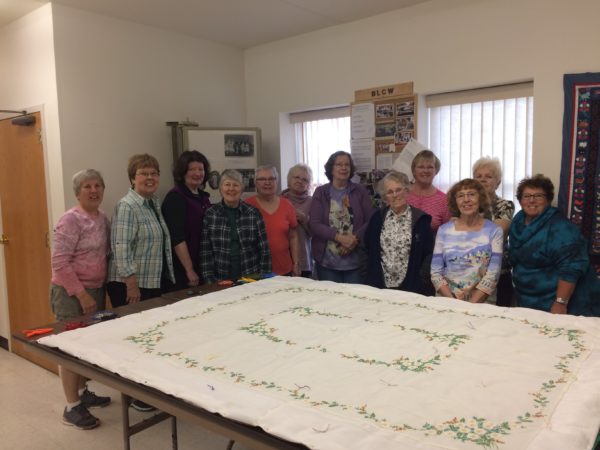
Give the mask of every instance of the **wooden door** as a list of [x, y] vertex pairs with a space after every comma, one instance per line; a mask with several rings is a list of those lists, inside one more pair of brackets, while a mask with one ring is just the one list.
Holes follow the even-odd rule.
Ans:
[[[0, 121], [0, 200], [2, 204], [2, 216], [3, 232], [9, 241], [2, 246], [5, 260], [10, 328], [11, 333], [53, 322], [54, 318], [49, 305], [48, 292], [51, 275], [48, 216], [43, 148], [41, 141], [41, 114], [35, 113], [36, 122], [32, 125], [15, 125], [8, 119]], [[46, 368], [56, 371], [56, 365], [29, 353], [17, 342], [11, 338], [11, 350], [16, 353]]]

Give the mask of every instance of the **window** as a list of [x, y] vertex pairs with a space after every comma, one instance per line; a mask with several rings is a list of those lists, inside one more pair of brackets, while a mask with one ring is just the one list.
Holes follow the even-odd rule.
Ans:
[[331, 154], [339, 150], [350, 152], [350, 107], [342, 107], [299, 113], [290, 114], [290, 121], [295, 124], [296, 147], [299, 153], [298, 160], [308, 165], [313, 170], [313, 187], [329, 182], [325, 175], [324, 165]]
[[442, 160], [441, 169], [436, 179], [436, 184], [441, 190], [446, 191], [459, 180], [472, 177], [472, 164], [482, 156], [497, 157], [502, 165], [503, 178], [498, 191], [499, 197], [515, 200], [517, 183], [531, 172], [532, 139], [533, 127], [533, 83], [521, 83], [517, 84], [428, 96], [426, 100], [429, 126], [426, 145]]

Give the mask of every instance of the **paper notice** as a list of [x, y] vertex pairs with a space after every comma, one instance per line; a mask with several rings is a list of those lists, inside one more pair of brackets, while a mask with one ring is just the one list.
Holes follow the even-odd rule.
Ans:
[[373, 139], [361, 139], [357, 140], [353, 139], [351, 142], [351, 152], [353, 161], [356, 167], [356, 172], [369, 172], [375, 168], [375, 148]]
[[352, 139], [360, 139], [373, 138], [375, 134], [375, 126], [374, 103], [360, 103], [352, 105], [351, 112], [351, 135]]

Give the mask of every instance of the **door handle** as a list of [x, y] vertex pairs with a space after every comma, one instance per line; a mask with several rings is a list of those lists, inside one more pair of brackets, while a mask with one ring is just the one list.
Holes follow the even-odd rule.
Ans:
[[2, 235], [0, 239], [0, 244], [5, 244], [5, 245], [9, 243], [9, 240], [7, 236], [3, 234]]

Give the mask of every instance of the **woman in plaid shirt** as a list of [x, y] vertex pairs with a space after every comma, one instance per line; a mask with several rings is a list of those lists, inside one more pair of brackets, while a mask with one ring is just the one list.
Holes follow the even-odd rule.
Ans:
[[225, 170], [221, 175], [219, 187], [223, 202], [214, 205], [205, 213], [200, 255], [200, 267], [202, 279], [208, 283], [226, 279], [236, 280], [240, 277], [255, 274], [271, 273], [271, 256], [268, 243], [265, 225], [260, 213], [255, 207], [241, 201], [241, 196], [243, 189], [243, 182], [242, 175], [236, 170]]
[[153, 156], [146, 154], [132, 155], [129, 160], [128, 171], [131, 187], [126, 195], [117, 203], [112, 220], [111, 235], [112, 258], [109, 263], [109, 272], [107, 290], [113, 307], [141, 301], [161, 295], [162, 290], [174, 283], [174, 278], [170, 238], [169, 231], [162, 215], [159, 200], [157, 194], [160, 178], [159, 162]]

